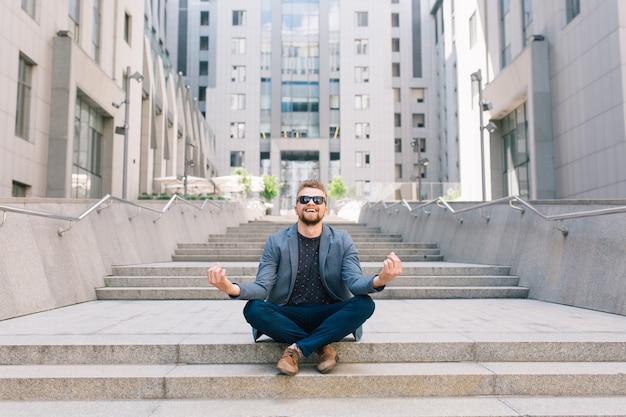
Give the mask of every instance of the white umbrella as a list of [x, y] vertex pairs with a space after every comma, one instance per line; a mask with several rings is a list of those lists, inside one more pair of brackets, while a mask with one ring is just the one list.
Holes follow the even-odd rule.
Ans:
[[[221, 190], [219, 191], [226, 193], [230, 192], [231, 193], [244, 192], [244, 185], [242, 182], [244, 176], [238, 175], [230, 175], [211, 178], [211, 182]], [[263, 178], [259, 176], [246, 176], [250, 181], [250, 192], [260, 192], [264, 190]]]
[[[187, 186], [188, 192], [193, 191], [194, 193], [205, 192], [213, 192], [214, 186], [208, 179], [201, 177], [187, 176]], [[183, 192], [185, 184], [184, 177], [172, 176], [165, 177], [160, 177], [154, 178], [154, 181], [159, 183], [169, 189], [174, 189], [177, 191]]]

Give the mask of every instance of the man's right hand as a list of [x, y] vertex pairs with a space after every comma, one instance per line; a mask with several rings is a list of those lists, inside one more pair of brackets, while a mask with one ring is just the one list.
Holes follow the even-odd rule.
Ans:
[[240, 295], [240, 287], [237, 285], [232, 283], [226, 276], [226, 270], [222, 268], [220, 264], [216, 263], [215, 265], [211, 267], [207, 270], [207, 274], [208, 282], [212, 285], [231, 296], [236, 297]]

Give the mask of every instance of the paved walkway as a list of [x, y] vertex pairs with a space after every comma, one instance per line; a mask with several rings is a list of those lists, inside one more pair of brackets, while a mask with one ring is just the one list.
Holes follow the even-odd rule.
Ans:
[[[485, 415], [516, 416], [520, 415], [539, 416], [558, 408], [560, 415], [617, 415], [626, 408], [626, 397], [600, 398], [539, 398], [533, 397], [477, 398], [361, 398], [281, 400], [147, 401], [19, 402], [0, 402], [0, 417], [55, 416], [65, 417], [78, 416], [154, 417], [161, 416], [331, 416], [468, 416]], [[377, 311], [365, 325], [363, 341], [392, 340], [457, 340], [461, 338], [515, 340], [541, 340], [545, 341], [611, 339], [626, 343], [626, 317], [531, 300], [516, 299], [490, 300], [377, 300]], [[14, 345], [36, 343], [50, 344], [65, 343], [131, 343], [196, 342], [204, 340], [252, 343], [249, 327], [242, 317], [243, 301], [195, 301], [95, 301], [12, 319], [0, 321], [0, 344]]]
[[[505, 337], [515, 338], [517, 334], [531, 333], [544, 336], [577, 333], [593, 334], [608, 333], [626, 336], [626, 317], [622, 316], [526, 299], [481, 299], [477, 300], [376, 300], [377, 310], [364, 326], [364, 339], [390, 334], [402, 337], [427, 333], [435, 333], [452, 335], [486, 333], [498, 333]], [[179, 339], [194, 335], [212, 335], [229, 336], [248, 335], [250, 330], [242, 315], [243, 301], [180, 300], [162, 301], [121, 301], [94, 301], [8, 320], [0, 321], [0, 340], [5, 344], [15, 338], [34, 338], [62, 336], [118, 336], [123, 337], [166, 336]]]

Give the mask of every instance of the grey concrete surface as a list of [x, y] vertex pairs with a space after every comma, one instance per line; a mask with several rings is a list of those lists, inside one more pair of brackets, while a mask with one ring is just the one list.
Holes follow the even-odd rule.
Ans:
[[[424, 373], [426, 379], [436, 382], [431, 376], [436, 368], [454, 367], [454, 374], [467, 373], [466, 382], [476, 375], [500, 374], [502, 382], [527, 391], [527, 396], [465, 396], [399, 397], [390, 393], [383, 398], [251, 399], [231, 398], [227, 400], [123, 400], [124, 394], [135, 395], [131, 390], [156, 394], [159, 388], [143, 385], [141, 380], [129, 380], [118, 386], [109, 382], [118, 399], [107, 401], [0, 401], [0, 417], [47, 416], [126, 416], [145, 417], [172, 416], [389, 416], [445, 417], [460, 416], [626, 416], [626, 391], [620, 383], [613, 385], [599, 377], [598, 388], [611, 390], [612, 396], [597, 396], [589, 383], [581, 388], [590, 390], [579, 397], [556, 396], [570, 378], [565, 375], [592, 373], [600, 376], [625, 374], [626, 317], [617, 315], [531, 300], [378, 300], [376, 312], [364, 327], [364, 336], [361, 342], [345, 342], [352, 346], [391, 342], [399, 347], [404, 343], [436, 343], [485, 345], [496, 343], [503, 345], [500, 355], [512, 355], [510, 346], [521, 343], [517, 348], [538, 350], [536, 360], [567, 348], [568, 343], [591, 342], [591, 349], [605, 349], [605, 359], [621, 363], [529, 363], [490, 363], [478, 365], [473, 363], [394, 364], [389, 368], [379, 363], [377, 375], [407, 372]], [[176, 349], [204, 345], [234, 344], [240, 346], [253, 345], [248, 326], [241, 314], [244, 301], [94, 301], [12, 319], [0, 321], [0, 348], [30, 345], [59, 346], [125, 346], [131, 358], [133, 345], [148, 346], [147, 353], [174, 362], [177, 356]], [[184, 375], [207, 375], [207, 366], [174, 366], [170, 364], [143, 366], [135, 375], [149, 378], [152, 374], [167, 375], [176, 384], [170, 389], [193, 390], [193, 380], [185, 381]], [[545, 385], [554, 387], [553, 395], [533, 396], [533, 386], [517, 375], [545, 372], [550, 376]], [[64, 366], [51, 369], [58, 374], [91, 375], [87, 367]], [[273, 365], [255, 365], [247, 371], [275, 376]], [[340, 363], [335, 377], [348, 376], [358, 364]], [[14, 372], [41, 375], [43, 367], [34, 365]], [[124, 375], [124, 367], [102, 368], [102, 373]], [[315, 375], [304, 364], [302, 380]], [[5, 378], [8, 367], [2, 366]], [[439, 387], [447, 385], [439, 380]]]
[[[436, 205], [426, 207], [427, 214], [421, 209], [410, 210], [399, 204], [385, 208], [380, 204], [362, 209], [359, 221], [370, 226], [379, 226], [383, 233], [400, 233], [404, 241], [437, 242], [445, 259], [452, 262], [469, 262], [511, 266], [511, 273], [520, 277], [519, 285], [530, 288], [529, 298], [626, 315], [626, 212], [565, 220], [560, 222], [548, 221], [529, 210], [522, 211], [511, 208], [507, 201], [485, 207], [457, 214]], [[545, 216], [563, 215], [601, 209], [613, 209], [626, 206], [626, 201], [539, 201], [531, 203]], [[479, 203], [449, 202], [455, 212], [474, 207]], [[568, 228], [567, 236], [554, 227]]]

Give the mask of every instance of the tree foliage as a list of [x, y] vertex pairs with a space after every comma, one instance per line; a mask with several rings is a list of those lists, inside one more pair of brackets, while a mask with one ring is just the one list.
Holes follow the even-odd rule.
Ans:
[[240, 176], [239, 180], [239, 184], [241, 184], [243, 189], [243, 193], [244, 193], [246, 197], [250, 197], [252, 192], [251, 190], [252, 180], [248, 172], [245, 168], [241, 167], [237, 167], [232, 171], [232, 175], [238, 175]]
[[260, 194], [263, 199], [268, 202], [275, 198], [278, 194], [280, 188], [280, 184], [278, 182], [278, 178], [273, 175], [263, 175], [263, 179], [264, 189]]
[[332, 199], [338, 200], [344, 197], [347, 193], [347, 189], [342, 178], [339, 176], [335, 176], [332, 180], [328, 188], [328, 194]]

